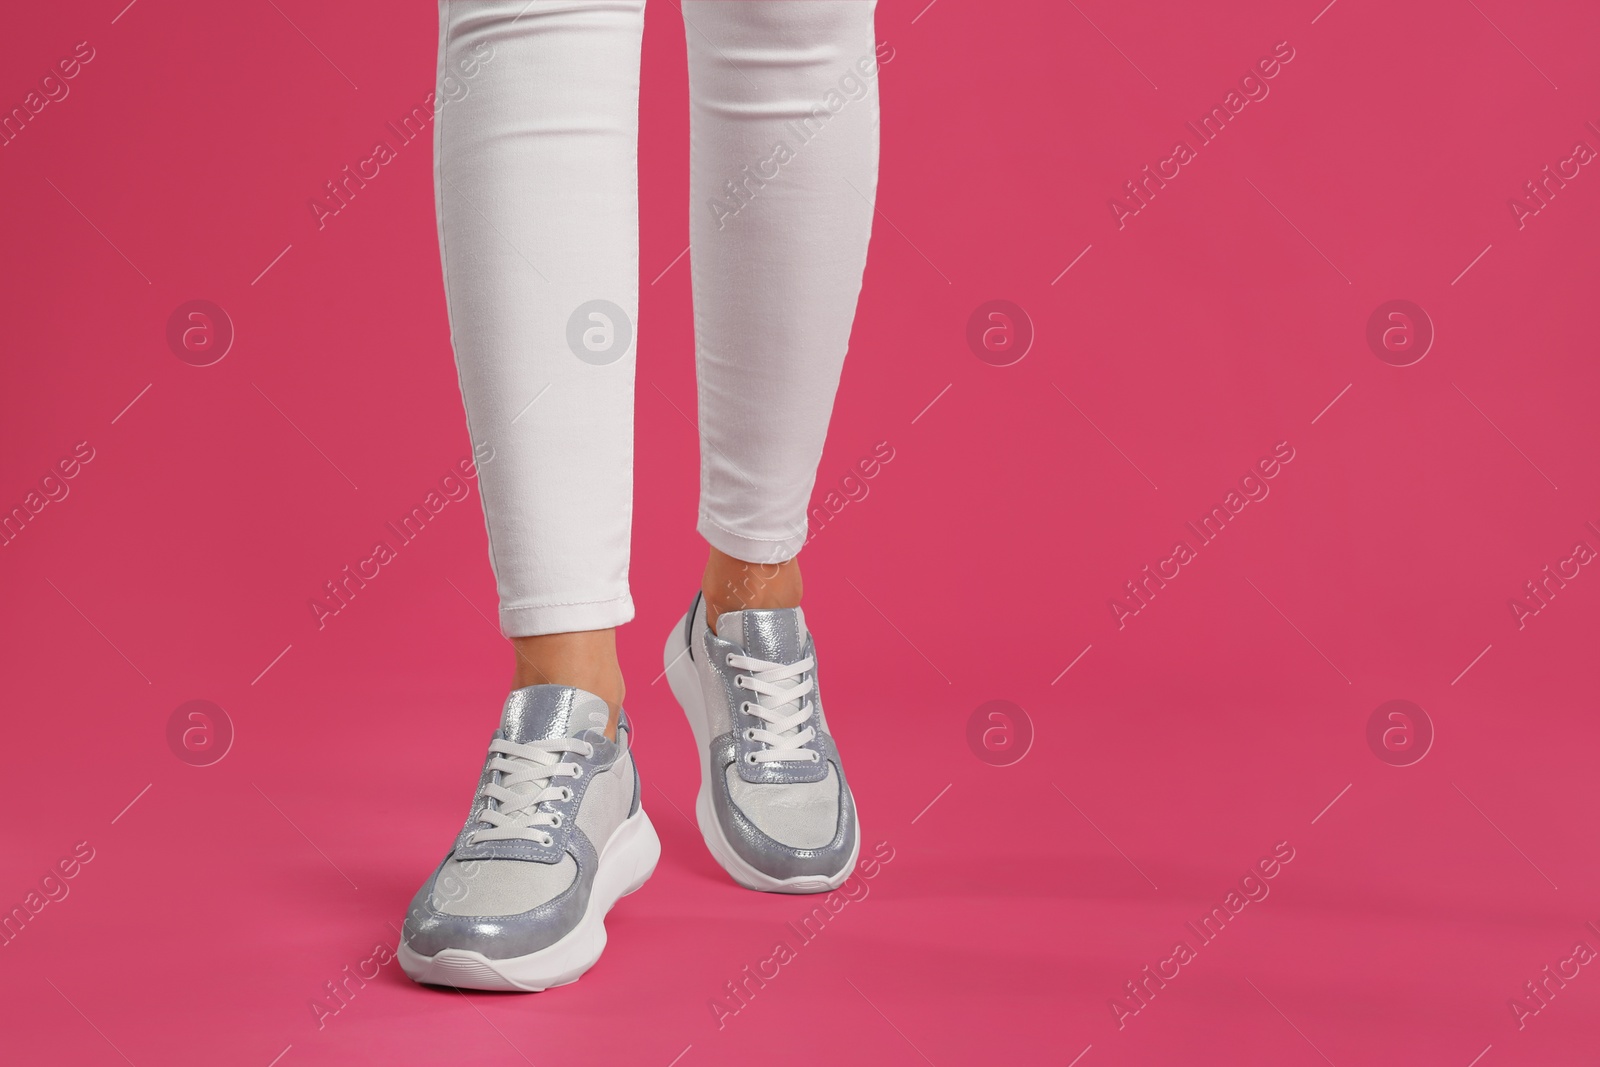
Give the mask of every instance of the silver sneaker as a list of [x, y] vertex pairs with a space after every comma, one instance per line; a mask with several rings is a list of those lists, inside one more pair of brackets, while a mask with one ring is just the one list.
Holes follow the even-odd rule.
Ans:
[[688, 613], [669, 634], [664, 653], [667, 678], [692, 727], [701, 756], [702, 780], [696, 804], [697, 823], [712, 854], [736, 881], [748, 888], [770, 892], [815, 893], [837, 889], [851, 873], [860, 850], [856, 811], [837, 750], [827, 728], [818, 690], [814, 645], [800, 609], [750, 609], [720, 614], [716, 634], [708, 629], [702, 596], [697, 595]]
[[639, 781], [630, 751], [631, 727], [624, 713], [614, 742], [604, 738], [609, 709], [601, 698], [569, 686], [541, 685], [514, 690], [506, 701], [501, 726], [494, 736], [467, 821], [446, 858], [413, 898], [397, 955], [405, 972], [417, 982], [473, 989], [537, 991], [576, 980], [598, 960], [607, 940], [603, 919], [618, 899], [640, 888], [654, 870], [661, 849], [655, 830], [641, 806]]

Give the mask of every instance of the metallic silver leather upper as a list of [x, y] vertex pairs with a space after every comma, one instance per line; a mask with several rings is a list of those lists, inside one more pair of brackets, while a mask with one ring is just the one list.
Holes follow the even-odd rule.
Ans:
[[[445, 948], [474, 950], [493, 960], [521, 956], [549, 946], [575, 927], [586, 909], [598, 864], [597, 846], [579, 826], [577, 817], [590, 784], [601, 774], [613, 770], [628, 752], [632, 729], [625, 712], [621, 714], [615, 743], [603, 736], [609, 709], [598, 697], [567, 686], [533, 686], [511, 692], [495, 737], [520, 742], [572, 736], [587, 742], [595, 749], [590, 757], [571, 751], [562, 758], [583, 768], [581, 777], [563, 780], [572, 792], [570, 798], [543, 802], [544, 809], [563, 814], [559, 827], [544, 827], [553, 840], [548, 847], [529, 840], [472, 841], [472, 831], [486, 827], [480, 816], [486, 806], [495, 802], [482, 797], [482, 790], [494, 774], [487, 758], [468, 817], [452, 848], [412, 899], [403, 928], [404, 941], [418, 954], [430, 956]], [[479, 861], [515, 861], [553, 865], [569, 854], [578, 867], [572, 882], [553, 898], [529, 910], [513, 915], [450, 914], [434, 904], [470, 895], [472, 878]], [[637, 768], [629, 768], [631, 791], [630, 816], [640, 804]]]
[[848, 864], [855, 849], [857, 830], [857, 819], [852, 797], [831, 738], [822, 736], [824, 759], [819, 765], [825, 769], [831, 763], [838, 776], [839, 792], [836, 828], [832, 840], [821, 848], [801, 849], [779, 842], [762, 831], [731, 799], [725, 779], [725, 768], [737, 758], [734, 735], [724, 735], [712, 743], [712, 790], [713, 808], [726, 839], [742, 859], [765, 874], [779, 879], [810, 875], [827, 877], [836, 874]]
[[[710, 743], [712, 808], [727, 841], [745, 862], [773, 878], [835, 875], [848, 864], [856, 848], [857, 816], [839, 752], [827, 729], [819, 687], [803, 698], [812, 705], [811, 715], [803, 724], [815, 729], [815, 736], [803, 747], [820, 753], [815, 762], [752, 762], [749, 757], [764, 746], [747, 735], [748, 728], [765, 726], [761, 720], [740, 710], [751, 694], [734, 683], [743, 671], [727, 662], [731, 653], [787, 665], [816, 655], [814, 640], [805, 629], [800, 609], [747, 609], [738, 613], [736, 641], [714, 634], [704, 623], [703, 605], [697, 600], [691, 609], [692, 652], [708, 701], [714, 735]], [[826, 781], [831, 767], [838, 783], [837, 814], [831, 840], [817, 848], [797, 848], [767, 835], [735, 801], [728, 788], [727, 769], [733, 765], [739, 778], [761, 789], [782, 789]], [[808, 677], [817, 685], [816, 665], [797, 681]]]

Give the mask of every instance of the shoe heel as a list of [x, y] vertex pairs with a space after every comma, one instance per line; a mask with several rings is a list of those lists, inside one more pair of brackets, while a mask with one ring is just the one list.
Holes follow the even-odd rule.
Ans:
[[698, 748], [703, 752], [709, 744], [710, 740], [704, 720], [704, 705], [700, 682], [684, 634], [687, 618], [681, 620], [669, 631], [663, 652], [664, 671], [671, 691], [689, 722]]
[[618, 900], [639, 890], [649, 880], [657, 866], [661, 852], [661, 843], [652, 822], [641, 808], [635, 817], [641, 820], [631, 840], [627, 843], [626, 848], [630, 861], [630, 876], [624, 889], [618, 896]]

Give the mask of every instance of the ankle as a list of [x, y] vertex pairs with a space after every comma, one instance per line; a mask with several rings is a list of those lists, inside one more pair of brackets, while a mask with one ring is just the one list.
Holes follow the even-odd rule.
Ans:
[[780, 563], [760, 564], [739, 560], [712, 547], [702, 581], [702, 591], [706, 605], [708, 625], [715, 631], [717, 619], [723, 612], [757, 609], [793, 608], [800, 606], [803, 588], [798, 560], [794, 558]]
[[555, 684], [575, 687], [594, 694], [607, 702], [614, 714], [622, 704], [626, 688], [615, 648], [615, 629], [607, 629], [510, 638], [516, 655], [512, 687], [517, 688], [542, 684]]

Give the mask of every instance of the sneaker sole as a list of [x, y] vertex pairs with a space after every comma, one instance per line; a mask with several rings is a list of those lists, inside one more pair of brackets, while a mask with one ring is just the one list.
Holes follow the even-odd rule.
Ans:
[[860, 851], [859, 833], [848, 862], [839, 873], [831, 877], [809, 875], [778, 879], [755, 868], [734, 851], [715, 816], [711, 794], [710, 737], [705, 702], [699, 676], [689, 655], [685, 637], [686, 620], [681, 618], [669, 633], [663, 653], [665, 672], [671, 691], [688, 719], [699, 751], [702, 775], [695, 807], [697, 822], [707, 847], [719, 864], [740, 885], [757, 891], [793, 894], [816, 894], [838, 889], [854, 870]]
[[528, 955], [495, 960], [472, 950], [444, 949], [432, 956], [419, 955], [401, 940], [397, 956], [405, 973], [418, 983], [479, 990], [536, 992], [575, 981], [598, 961], [608, 941], [603, 919], [617, 901], [641, 888], [653, 872], [660, 856], [660, 842], [654, 827], [642, 807], [614, 832], [601, 852], [594, 883], [586, 909], [578, 924], [554, 944]]

